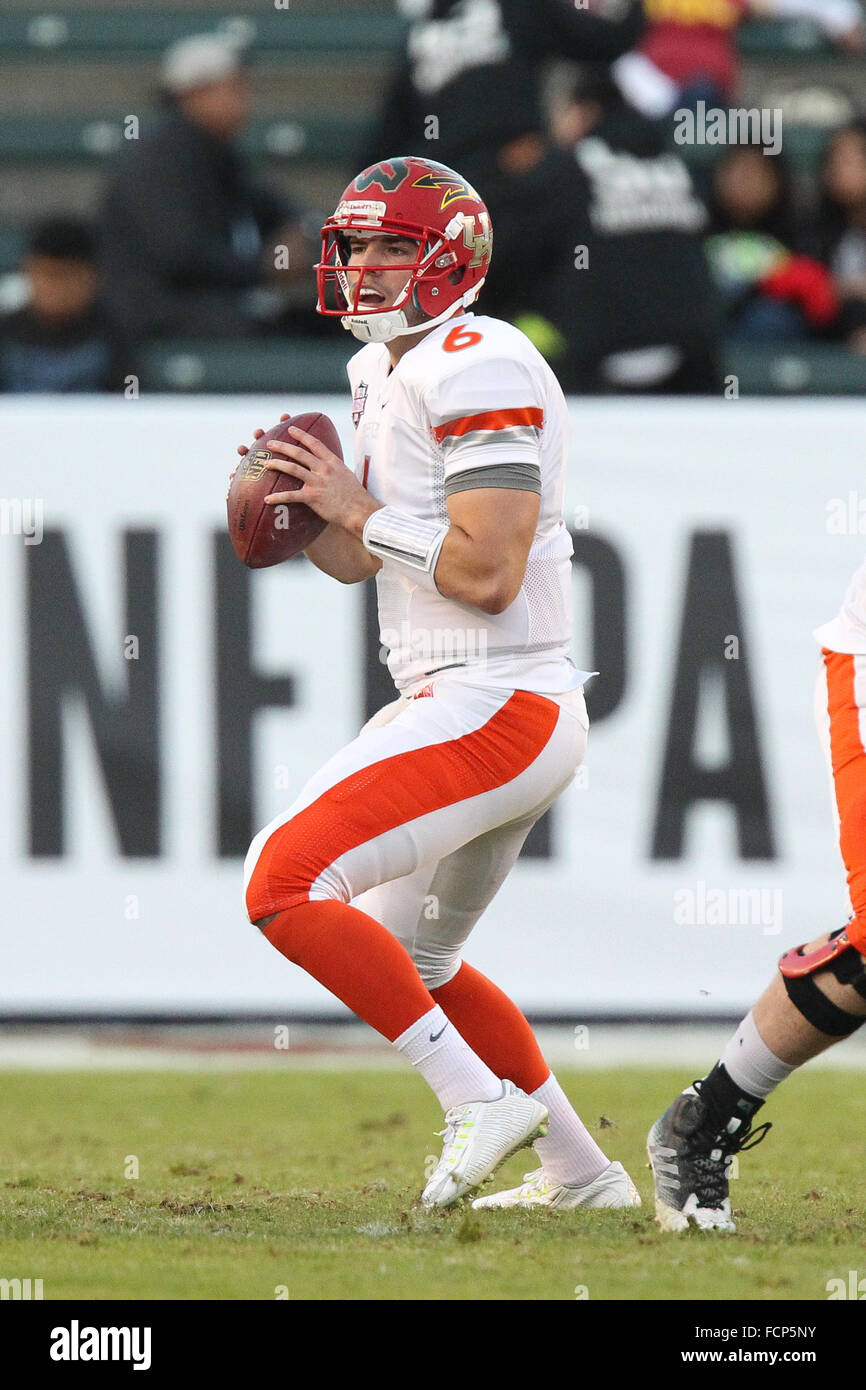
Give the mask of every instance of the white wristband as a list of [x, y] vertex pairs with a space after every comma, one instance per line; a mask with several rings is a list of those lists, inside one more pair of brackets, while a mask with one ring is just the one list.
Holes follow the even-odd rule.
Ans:
[[372, 513], [363, 527], [362, 541], [366, 549], [384, 559], [396, 559], [430, 576], [434, 571], [441, 547], [450, 527], [421, 519], [392, 506], [385, 506]]

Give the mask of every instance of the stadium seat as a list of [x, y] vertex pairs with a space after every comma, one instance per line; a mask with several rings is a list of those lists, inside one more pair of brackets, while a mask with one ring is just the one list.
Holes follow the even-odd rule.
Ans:
[[346, 363], [357, 345], [343, 333], [333, 342], [312, 341], [302, 338], [244, 342], [174, 341], [148, 344], [141, 355], [140, 377], [142, 388], [147, 391], [220, 393], [241, 392], [260, 393], [343, 392], [347, 390]]
[[740, 394], [752, 396], [769, 395], [818, 395], [833, 396], [862, 395], [866, 390], [866, 358], [856, 356], [837, 346], [792, 343], [789, 347], [731, 341], [726, 344], [723, 356], [725, 374], [738, 377]]
[[818, 26], [805, 19], [782, 21], [766, 21], [752, 20], [742, 26], [738, 34], [738, 44], [741, 55], [745, 58], [788, 60], [796, 60], [812, 57], [825, 57], [836, 52], [829, 39]]
[[[124, 144], [124, 113], [111, 113], [98, 117], [69, 113], [62, 121], [54, 115], [9, 115], [0, 122], [0, 162], [98, 161], [114, 155]], [[342, 163], [346, 153], [363, 140], [365, 123], [356, 117], [289, 115], [280, 120], [261, 119], [250, 122], [240, 145], [251, 157], [275, 160], [313, 160], [323, 163]], [[141, 132], [146, 132], [148, 116], [146, 112], [141, 118]]]
[[332, 7], [312, 13], [299, 11], [292, 2], [285, 9], [267, 8], [231, 16], [217, 15], [206, 9], [152, 10], [145, 6], [140, 9], [69, 10], [64, 14], [9, 10], [0, 14], [0, 49], [6, 59], [37, 54], [108, 56], [158, 53], [176, 40], [195, 33], [215, 30], [236, 33], [248, 41], [253, 52], [265, 57], [301, 51], [351, 55], [388, 53], [398, 47], [406, 25], [396, 14]]

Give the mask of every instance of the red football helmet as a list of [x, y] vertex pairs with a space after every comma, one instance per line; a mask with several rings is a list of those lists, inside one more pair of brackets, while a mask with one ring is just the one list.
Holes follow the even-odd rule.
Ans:
[[[473, 188], [454, 170], [424, 158], [413, 156], [387, 159], [362, 171], [345, 190], [335, 211], [322, 228], [322, 260], [316, 265], [319, 314], [341, 317], [342, 325], [363, 341], [386, 342], [397, 336], [424, 331], [474, 303], [486, 278], [492, 252], [492, 231], [488, 209]], [[353, 275], [353, 284], [345, 271], [349, 259], [347, 233], [351, 230], [374, 232], [414, 240], [419, 245], [414, 263], [406, 267], [408, 279], [393, 305], [357, 308], [365, 276], [369, 271], [394, 270], [394, 266], [364, 266]], [[409, 328], [404, 310], [410, 304], [428, 317], [423, 324]]]

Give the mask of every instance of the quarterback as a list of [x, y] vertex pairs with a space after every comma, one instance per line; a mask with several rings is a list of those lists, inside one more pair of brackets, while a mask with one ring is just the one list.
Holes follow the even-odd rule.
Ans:
[[751, 1120], [773, 1090], [797, 1068], [866, 1024], [866, 561], [851, 581], [839, 615], [814, 633], [822, 649], [814, 704], [818, 731], [832, 773], [840, 851], [846, 868], [851, 914], [846, 926], [787, 952], [779, 963], [779, 973], [740, 1025], [713, 1071], [684, 1090], [649, 1132], [648, 1151], [654, 1173], [657, 1220], [664, 1230], [682, 1231], [691, 1223], [703, 1229], [735, 1231], [729, 1196], [729, 1171], [734, 1154], [763, 1140], [770, 1123], [751, 1129]]
[[[294, 429], [295, 443], [270, 445], [284, 456], [283, 469], [303, 482], [297, 491], [271, 494], [269, 503], [305, 503], [329, 523], [305, 553], [323, 572], [346, 584], [376, 576], [381, 637], [398, 696], [302, 788], [294, 803], [254, 837], [245, 866], [245, 911], [278, 952], [306, 971], [391, 1042], [432, 1088], [445, 1113], [443, 1153], [422, 1194], [424, 1204], [444, 1207], [480, 1187], [510, 1154], [534, 1144], [541, 1165], [518, 1189], [478, 1199], [477, 1205], [630, 1206], [640, 1199], [622, 1165], [608, 1161], [567, 1101], [518, 1006], [462, 958], [467, 937], [509, 873], [532, 826], [573, 779], [584, 755], [588, 727], [581, 672], [571, 662], [570, 538], [562, 517], [568, 430], [567, 408], [556, 379], [526, 337], [505, 322], [471, 314], [491, 261], [492, 233], [487, 207], [458, 173], [424, 158], [383, 160], [355, 177], [323, 228], [317, 306], [365, 344], [348, 363], [355, 430], [354, 471], [311, 436]], [[542, 928], [527, 921], [528, 938]]]

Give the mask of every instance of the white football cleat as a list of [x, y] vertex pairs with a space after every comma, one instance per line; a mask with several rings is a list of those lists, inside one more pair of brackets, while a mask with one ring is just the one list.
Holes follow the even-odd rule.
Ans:
[[524, 1147], [529, 1147], [547, 1132], [548, 1111], [545, 1106], [531, 1098], [509, 1081], [503, 1081], [503, 1096], [496, 1100], [476, 1102], [453, 1108], [446, 1113], [442, 1155], [422, 1194], [421, 1201], [430, 1207], [447, 1207], [489, 1178], [507, 1158]]
[[473, 1209], [498, 1209], [515, 1207], [528, 1208], [546, 1207], [564, 1210], [578, 1207], [593, 1208], [616, 1208], [641, 1206], [641, 1198], [633, 1181], [619, 1162], [612, 1162], [598, 1177], [588, 1184], [577, 1186], [558, 1183], [547, 1176], [542, 1168], [525, 1175], [522, 1186], [476, 1199], [472, 1204]]

